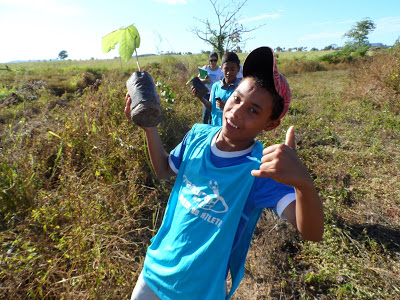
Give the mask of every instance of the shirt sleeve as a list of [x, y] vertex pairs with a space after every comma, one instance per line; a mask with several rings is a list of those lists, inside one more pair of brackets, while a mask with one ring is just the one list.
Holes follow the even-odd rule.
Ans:
[[189, 132], [188, 132], [183, 139], [181, 143], [176, 146], [171, 152], [169, 156], [169, 164], [172, 170], [177, 174], [179, 170], [182, 160], [183, 156], [187, 143]]
[[273, 210], [278, 216], [282, 218], [282, 213], [285, 209], [291, 202], [296, 200], [295, 196], [295, 192], [293, 187], [279, 183], [269, 178], [262, 178], [256, 177], [249, 197], [250, 205], [255, 208], [268, 208]]

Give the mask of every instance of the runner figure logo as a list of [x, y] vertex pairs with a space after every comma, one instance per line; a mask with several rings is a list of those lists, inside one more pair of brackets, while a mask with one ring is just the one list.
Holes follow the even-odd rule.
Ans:
[[215, 180], [210, 180], [209, 182], [209, 186], [212, 190], [214, 194], [215, 195], [208, 195], [203, 199], [197, 198], [199, 197], [194, 197], [194, 199], [197, 203], [199, 208], [217, 213], [224, 213], [228, 211], [228, 206], [225, 201], [223, 197], [219, 195], [219, 186], [217, 181]]
[[187, 177], [184, 174], [184, 182], [186, 186], [191, 192], [193, 194], [192, 199], [196, 204], [197, 208], [206, 210], [211, 211], [215, 213], [223, 213], [227, 212], [229, 208], [223, 197], [219, 194], [219, 185], [217, 181], [213, 179], [209, 180], [209, 186], [214, 194], [207, 194], [203, 191], [199, 190], [193, 183], [189, 181]]

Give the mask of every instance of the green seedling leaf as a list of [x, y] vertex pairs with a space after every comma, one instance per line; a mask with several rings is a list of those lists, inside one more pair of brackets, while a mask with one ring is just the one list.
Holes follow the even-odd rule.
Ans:
[[131, 25], [130, 26], [116, 30], [103, 37], [102, 42], [102, 49], [104, 53], [108, 53], [110, 50], [115, 49], [115, 45], [119, 43], [119, 54], [122, 60], [126, 62], [132, 57], [133, 53], [140, 45], [140, 36], [135, 26]]

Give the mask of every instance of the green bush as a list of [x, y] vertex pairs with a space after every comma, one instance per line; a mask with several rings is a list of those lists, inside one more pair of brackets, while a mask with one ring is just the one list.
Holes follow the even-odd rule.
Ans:
[[369, 45], [355, 46], [357, 45], [346, 45], [342, 50], [336, 51], [332, 53], [326, 54], [320, 57], [319, 58], [320, 61], [329, 63], [333, 64], [342, 63], [349, 63], [355, 60], [356, 59], [363, 58], [367, 53], [370, 47]]

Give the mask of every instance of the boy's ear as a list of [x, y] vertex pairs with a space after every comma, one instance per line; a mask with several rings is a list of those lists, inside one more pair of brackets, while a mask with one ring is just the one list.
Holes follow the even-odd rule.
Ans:
[[264, 128], [264, 131], [270, 131], [274, 129], [279, 126], [281, 121], [280, 120], [280, 119], [276, 120], [269, 120]]

